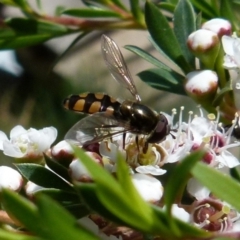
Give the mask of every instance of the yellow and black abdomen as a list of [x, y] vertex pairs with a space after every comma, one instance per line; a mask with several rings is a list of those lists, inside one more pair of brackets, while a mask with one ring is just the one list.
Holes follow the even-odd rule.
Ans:
[[83, 94], [76, 95], [72, 95], [65, 99], [63, 103], [63, 104], [65, 108], [73, 111], [91, 114], [99, 112], [109, 112], [113, 113], [116, 109], [118, 111], [119, 108], [121, 104], [113, 98], [105, 94], [101, 93], [81, 93]]

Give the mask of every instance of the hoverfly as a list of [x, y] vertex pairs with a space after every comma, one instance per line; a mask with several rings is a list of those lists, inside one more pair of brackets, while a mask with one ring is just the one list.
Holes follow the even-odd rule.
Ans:
[[143, 135], [145, 140], [145, 146], [147, 147], [148, 143], [157, 143], [162, 141], [170, 133], [170, 127], [166, 118], [163, 114], [159, 114], [141, 103], [141, 100], [137, 90], [119, 47], [117, 45], [112, 39], [105, 35], [102, 35], [101, 42], [102, 55], [111, 74], [118, 83], [129, 90], [135, 100], [125, 100], [121, 102], [103, 93], [84, 93], [77, 95], [72, 95], [64, 100], [64, 107], [67, 109], [82, 113], [92, 114], [78, 121], [68, 132], [64, 138], [75, 141], [84, 146], [89, 145], [120, 134], [125, 135], [127, 132], [136, 134], [136, 140], [139, 135]]

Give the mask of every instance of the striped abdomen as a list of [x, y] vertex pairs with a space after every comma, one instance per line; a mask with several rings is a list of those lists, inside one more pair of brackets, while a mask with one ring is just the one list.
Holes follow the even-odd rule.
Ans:
[[63, 103], [65, 108], [71, 110], [78, 112], [86, 113], [91, 114], [98, 112], [106, 112], [108, 111], [112, 113], [114, 110], [118, 110], [121, 104], [119, 102], [107, 95], [102, 93], [81, 93], [83, 94], [76, 95], [72, 95], [69, 97], [65, 99]]

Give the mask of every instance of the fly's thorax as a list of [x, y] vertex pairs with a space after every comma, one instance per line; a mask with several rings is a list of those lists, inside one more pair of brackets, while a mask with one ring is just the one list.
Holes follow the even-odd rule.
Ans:
[[135, 131], [140, 133], [143, 134], [147, 134], [151, 133], [153, 129], [155, 129], [156, 126], [158, 122], [158, 114], [154, 111], [148, 107], [142, 104], [128, 100], [125, 100], [120, 107], [120, 111], [124, 120], [129, 121], [130, 124]]
[[101, 93], [81, 93], [83, 94], [76, 95], [72, 95], [66, 99], [64, 101], [64, 107], [70, 110], [72, 110], [78, 112], [86, 113], [91, 114], [99, 112], [106, 112], [113, 113], [114, 109], [119, 107], [120, 103], [113, 98], [105, 94]]

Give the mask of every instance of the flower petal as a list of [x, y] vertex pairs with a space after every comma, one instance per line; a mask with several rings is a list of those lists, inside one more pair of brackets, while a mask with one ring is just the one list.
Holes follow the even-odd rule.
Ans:
[[166, 173], [166, 170], [160, 168], [156, 165], [147, 165], [145, 166], [140, 166], [136, 167], [135, 171], [136, 170], [139, 173], [145, 174], [149, 174], [157, 176], [158, 175], [162, 175]]
[[1, 131], [0, 132], [0, 150], [3, 150], [3, 142], [7, 140], [8, 140], [8, 139], [5, 133]]
[[19, 135], [26, 133], [27, 133], [27, 130], [20, 125], [15, 126], [11, 131], [10, 134], [10, 139], [14, 138], [19, 137]]
[[19, 147], [15, 145], [8, 141], [4, 141], [3, 144], [3, 153], [8, 156], [13, 157], [20, 158], [24, 156], [26, 154], [22, 152]]

